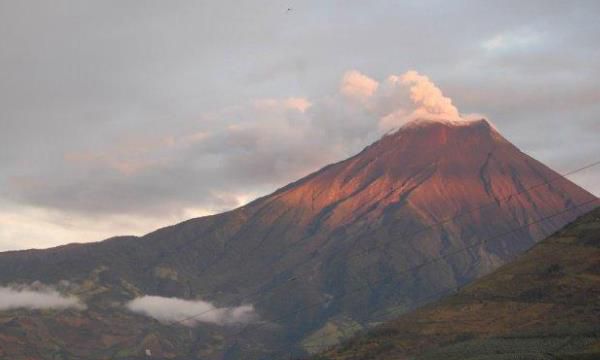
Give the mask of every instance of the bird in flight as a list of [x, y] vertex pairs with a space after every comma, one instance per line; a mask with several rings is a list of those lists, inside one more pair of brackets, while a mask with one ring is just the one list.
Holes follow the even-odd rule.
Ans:
[[285, 12], [291, 12], [293, 10], [291, 7], [286, 9], [288, 10]]

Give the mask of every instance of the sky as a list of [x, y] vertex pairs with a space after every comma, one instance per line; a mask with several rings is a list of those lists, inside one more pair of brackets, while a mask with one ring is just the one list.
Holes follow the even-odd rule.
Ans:
[[[0, 250], [48, 247], [66, 243], [96, 241], [116, 235], [141, 235], [168, 224], [234, 208], [334, 161], [342, 160], [374, 141], [418, 106], [409, 77], [418, 78], [442, 103], [463, 114], [482, 114], [520, 149], [562, 173], [600, 159], [600, 21], [600, 2], [594, 1], [283, 1], [51, 1], [0, 1]], [[600, 166], [572, 176], [572, 180], [600, 196]]]

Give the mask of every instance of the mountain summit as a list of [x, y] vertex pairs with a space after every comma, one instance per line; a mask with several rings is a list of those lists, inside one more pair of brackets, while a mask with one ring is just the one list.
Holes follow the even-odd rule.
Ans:
[[[116, 238], [93, 244], [76, 244], [51, 249], [0, 253], [0, 286], [41, 282], [49, 285], [68, 282], [67, 293], [80, 297], [88, 309], [59, 312], [24, 311], [0, 312], [0, 333], [0, 354], [11, 358], [49, 359], [45, 352], [58, 347], [66, 355], [91, 359], [143, 357], [145, 349], [159, 357], [224, 359], [257, 358], [310, 350], [314, 344], [333, 343], [370, 323], [384, 312], [392, 315], [405, 312], [500, 266], [593, 206], [578, 206], [596, 198], [521, 151], [500, 135], [486, 120], [465, 122], [423, 121], [410, 122], [397, 131], [388, 134], [353, 157], [331, 165], [237, 209], [217, 215], [194, 219], [139, 237]], [[218, 307], [251, 307], [255, 312], [254, 322], [248, 324], [248, 331], [237, 332], [225, 321], [177, 322], [185, 312], [174, 313], [154, 307], [135, 312], [125, 304], [140, 297], [143, 301], [166, 299], [207, 301]], [[43, 332], [48, 341], [36, 341]], [[15, 346], [15, 334], [22, 335]]]

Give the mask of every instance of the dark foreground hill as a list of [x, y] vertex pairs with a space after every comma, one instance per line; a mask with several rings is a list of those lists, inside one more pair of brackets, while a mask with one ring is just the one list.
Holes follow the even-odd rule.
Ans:
[[396, 359], [450, 360], [491, 359], [600, 359], [600, 207], [543, 241], [509, 264], [467, 286], [454, 295], [385, 324], [362, 336], [354, 338], [338, 349], [329, 351], [313, 358], [323, 360]]
[[[139, 237], [121, 237], [94, 244], [75, 244], [57, 248], [4, 253], [0, 254], [0, 286], [18, 286], [39, 282], [49, 285], [70, 284], [63, 290], [85, 302], [87, 310], [17, 310], [0, 312], [0, 355], [12, 359], [127, 359], [144, 356], [149, 349], [154, 357], [189, 359], [243, 359], [271, 358], [303, 353], [315, 344], [332, 343], [379, 320], [384, 314], [395, 315], [414, 309], [443, 290], [465, 284], [507, 262], [587, 210], [595, 197], [524, 153], [501, 136], [486, 120], [459, 124], [425, 121], [414, 122], [374, 143], [355, 156], [322, 169], [248, 205], [223, 214], [194, 219]], [[258, 317], [243, 333], [236, 324], [216, 324], [205, 321], [188, 326], [167, 323], [127, 310], [126, 302], [145, 295], [207, 301], [219, 307], [253, 306]]]

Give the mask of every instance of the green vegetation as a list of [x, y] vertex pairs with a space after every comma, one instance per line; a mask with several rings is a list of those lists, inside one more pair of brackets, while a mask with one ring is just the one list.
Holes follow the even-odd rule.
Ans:
[[349, 319], [343, 319], [339, 320], [335, 320], [329, 321], [321, 328], [311, 334], [302, 342], [302, 346], [306, 349], [307, 352], [312, 353], [316, 351], [314, 349], [320, 349], [333, 346], [337, 344], [342, 340], [348, 338], [362, 329], [360, 324]]

